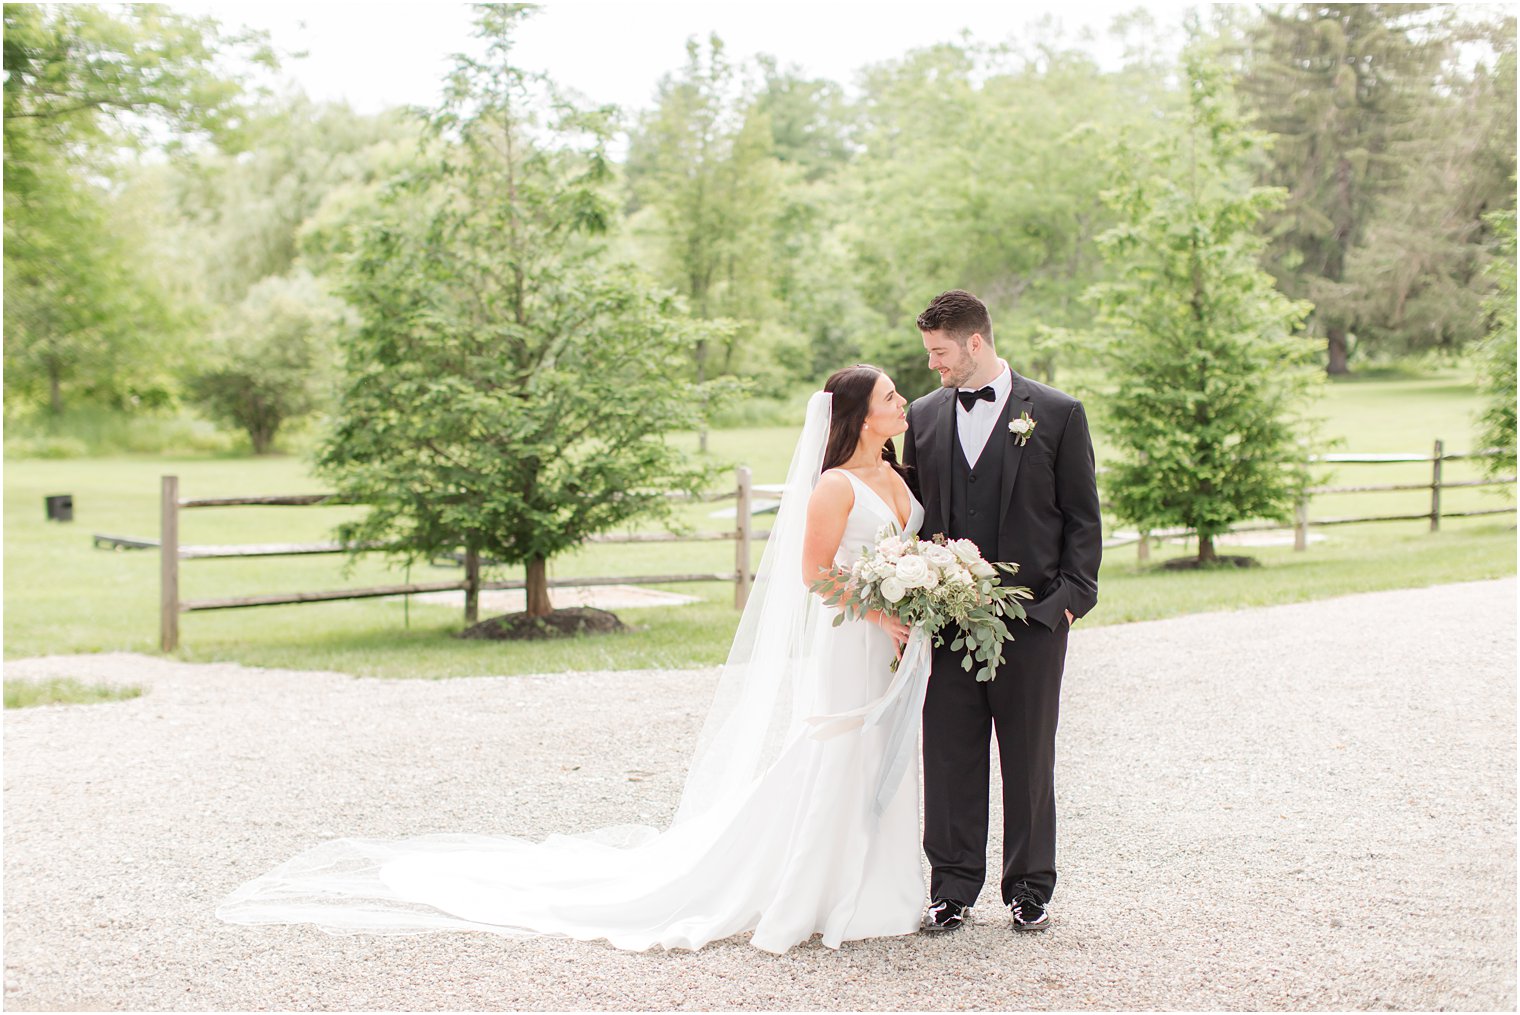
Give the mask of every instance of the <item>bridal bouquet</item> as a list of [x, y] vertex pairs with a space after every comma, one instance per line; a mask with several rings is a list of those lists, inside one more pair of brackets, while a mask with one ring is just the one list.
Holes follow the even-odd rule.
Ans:
[[860, 558], [848, 567], [835, 567], [811, 585], [824, 598], [825, 604], [842, 609], [833, 623], [859, 618], [872, 609], [884, 611], [911, 626], [925, 626], [937, 645], [943, 644], [945, 627], [952, 624], [957, 628], [951, 650], [969, 649], [962, 666], [969, 671], [978, 662], [977, 681], [990, 681], [1003, 660], [1002, 644], [1012, 638], [1004, 618], [1027, 616], [1020, 600], [1033, 598], [1029, 588], [996, 583], [999, 570], [1010, 576], [1018, 571], [1017, 563], [988, 563], [969, 539], [947, 540], [941, 533], [930, 540], [902, 534], [889, 525], [880, 532], [875, 547], [862, 548]]

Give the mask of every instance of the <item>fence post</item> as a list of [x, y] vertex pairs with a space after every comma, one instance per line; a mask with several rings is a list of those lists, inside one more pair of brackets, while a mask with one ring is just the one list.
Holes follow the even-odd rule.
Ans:
[[1308, 542], [1309, 510], [1309, 498], [1307, 494], [1302, 494], [1298, 499], [1295, 505], [1294, 532], [1294, 551], [1306, 551]]
[[1150, 534], [1149, 530], [1142, 530], [1139, 534], [1139, 540], [1137, 544], [1137, 559], [1140, 563], [1144, 563], [1148, 561], [1150, 556]]
[[176, 650], [178, 639], [179, 592], [178, 587], [178, 476], [162, 476], [161, 481], [161, 536], [160, 541], [161, 607], [160, 643], [163, 652]]
[[751, 584], [751, 471], [749, 467], [740, 465], [736, 470], [737, 489], [736, 506], [736, 579], [735, 608], [742, 610], [746, 604]]
[[1435, 532], [1439, 530], [1440, 513], [1440, 499], [1442, 476], [1443, 441], [1437, 439], [1434, 444], [1432, 472], [1431, 493], [1430, 531]]
[[470, 624], [478, 622], [480, 582], [480, 557], [478, 549], [471, 547], [466, 547], [464, 563], [465, 571], [465, 623]]

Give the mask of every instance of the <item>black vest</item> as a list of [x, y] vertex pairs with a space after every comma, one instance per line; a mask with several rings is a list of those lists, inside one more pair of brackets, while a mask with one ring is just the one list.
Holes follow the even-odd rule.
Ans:
[[[1003, 505], [1000, 501], [1004, 456], [998, 437], [1005, 432], [1009, 406], [1013, 401], [1011, 394], [974, 468], [967, 461], [957, 432], [952, 436], [953, 464], [951, 471], [951, 493], [947, 535], [951, 538], [968, 538], [976, 544], [985, 560], [998, 561], [998, 540]], [[952, 417], [958, 421], [959, 409], [952, 409]]]

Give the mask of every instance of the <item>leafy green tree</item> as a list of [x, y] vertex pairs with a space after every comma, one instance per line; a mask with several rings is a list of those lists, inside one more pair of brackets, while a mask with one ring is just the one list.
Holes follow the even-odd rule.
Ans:
[[850, 137], [853, 115], [841, 85], [828, 79], [803, 77], [795, 68], [782, 68], [774, 58], [762, 55], [756, 58], [762, 82], [752, 101], [750, 113], [764, 115], [771, 129], [771, 154], [783, 164], [797, 168], [806, 182], [814, 182], [830, 175], [849, 162], [853, 153]]
[[118, 408], [163, 405], [175, 391], [170, 358], [179, 324], [155, 280], [144, 271], [128, 240], [129, 233], [114, 226], [112, 209], [97, 188], [73, 178], [59, 167], [31, 164], [34, 180], [24, 196], [7, 192], [4, 297], [5, 390], [8, 408], [39, 406], [56, 419], [74, 398]]
[[244, 122], [243, 84], [218, 66], [223, 52], [236, 49], [257, 63], [272, 67], [276, 60], [261, 33], [224, 34], [212, 19], [187, 17], [159, 4], [98, 5], [13, 3], [4, 5], [4, 143], [7, 190], [34, 185], [30, 168], [65, 155], [76, 159], [99, 158], [124, 145], [151, 147], [161, 144], [166, 130], [173, 146], [194, 138], [233, 139]]
[[1496, 287], [1486, 305], [1492, 325], [1480, 352], [1483, 386], [1487, 404], [1480, 419], [1481, 445], [1502, 451], [1498, 457], [1486, 461], [1491, 474], [1515, 469], [1517, 440], [1516, 237], [1516, 211], [1511, 209], [1490, 214], [1490, 223], [1498, 239], [1499, 255], [1490, 265], [1489, 274]]
[[1086, 54], [1056, 47], [1013, 52], [970, 45], [941, 44], [868, 69], [864, 79], [859, 140], [863, 149], [850, 171], [857, 191], [849, 195], [850, 238], [857, 250], [863, 300], [887, 325], [865, 353], [889, 369], [930, 386], [912, 319], [931, 296], [947, 288], [967, 287], [986, 299], [996, 325], [999, 351], [1022, 370], [1052, 378], [1058, 362], [1080, 363], [1092, 313], [1079, 297], [1104, 271], [1094, 240], [1113, 220], [1101, 199], [1105, 139], [1124, 125], [1141, 130], [1172, 103], [1148, 66], [1105, 75]]
[[1255, 517], [1288, 518], [1303, 483], [1305, 413], [1313, 377], [1314, 341], [1294, 335], [1309, 307], [1281, 296], [1259, 264], [1262, 242], [1256, 232], [1260, 217], [1283, 199], [1280, 191], [1248, 185], [1248, 160], [1264, 139], [1248, 130], [1219, 71], [1189, 56], [1184, 76], [1189, 103], [1185, 121], [1171, 138], [1141, 149], [1123, 149], [1116, 156], [1116, 184], [1108, 197], [1121, 222], [1100, 239], [1117, 279], [1095, 286], [1092, 294], [1109, 335], [1108, 353], [1116, 388], [1106, 400], [1111, 444], [1116, 453], [1104, 486], [1116, 516], [1145, 530], [1181, 525], [1197, 531], [1199, 563], [1216, 560], [1215, 540], [1231, 523]]
[[290, 277], [268, 277], [254, 286], [239, 304], [228, 311], [215, 329], [205, 357], [191, 376], [190, 391], [210, 416], [247, 432], [255, 454], [270, 453], [281, 426], [330, 405], [336, 352], [351, 323], [351, 311], [304, 271]]
[[1400, 183], [1406, 169], [1399, 146], [1413, 136], [1450, 48], [1450, 33], [1443, 27], [1438, 4], [1346, 3], [1267, 7], [1249, 45], [1240, 86], [1257, 116], [1258, 127], [1276, 135], [1262, 182], [1286, 188], [1288, 201], [1265, 222], [1271, 240], [1267, 264], [1285, 293], [1315, 303], [1312, 327], [1326, 342], [1328, 373], [1347, 374], [1352, 326], [1357, 316], [1345, 282], [1352, 253], [1363, 243], [1380, 202]]
[[134, 187], [145, 192], [142, 199], [158, 204], [155, 255], [171, 266], [175, 297], [205, 309], [210, 316], [237, 304], [259, 280], [287, 275], [299, 266], [319, 276], [334, 268], [346, 250], [348, 228], [353, 218], [362, 218], [388, 178], [413, 166], [419, 157], [420, 130], [415, 120], [397, 111], [367, 116], [340, 104], [314, 102], [299, 93], [262, 103], [251, 111], [243, 134], [250, 140], [248, 151], [209, 150], [168, 164], [145, 167], [128, 179], [127, 196], [135, 199]]
[[218, 67], [219, 54], [234, 47], [267, 64], [273, 60], [256, 35], [224, 36], [210, 20], [183, 17], [160, 5], [6, 4], [4, 10], [5, 353], [7, 394], [29, 402], [41, 398], [54, 415], [63, 412], [67, 392], [116, 405], [160, 402], [170, 397], [168, 363], [183, 318], [171, 310], [158, 281], [137, 255], [142, 236], [123, 229], [112, 199], [123, 153], [152, 147], [172, 149], [199, 138], [234, 139], [242, 122], [241, 83]]
[[370, 506], [365, 519], [340, 530], [343, 540], [384, 541], [412, 560], [464, 548], [467, 564], [485, 557], [526, 566], [528, 615], [548, 615], [547, 561], [630, 517], [668, 514], [667, 490], [695, 491], [709, 476], [666, 441], [667, 431], [695, 427], [703, 391], [675, 370], [705, 333], [629, 267], [609, 262], [602, 237], [612, 213], [605, 148], [611, 129], [610, 110], [579, 110], [542, 78], [513, 65], [510, 47], [528, 5], [481, 5], [476, 21], [487, 52], [481, 60], [461, 59], [449, 82], [446, 102], [429, 121], [441, 160], [390, 188], [352, 261], [346, 294], [361, 323], [345, 347], [345, 379], [334, 426], [323, 440], [316, 467], [343, 495]]
[[684, 296], [697, 318], [733, 322], [717, 332], [724, 339], [714, 348], [704, 338], [694, 349], [694, 375], [699, 384], [711, 377], [733, 372], [740, 363], [741, 344], [773, 313], [772, 231], [779, 188], [770, 119], [756, 106], [745, 103], [719, 37], [711, 36], [705, 51], [695, 38], [688, 41], [686, 67], [661, 81], [655, 107], [642, 119], [630, 142], [628, 165], [629, 182], [638, 205], [649, 210], [660, 255], [660, 279]]

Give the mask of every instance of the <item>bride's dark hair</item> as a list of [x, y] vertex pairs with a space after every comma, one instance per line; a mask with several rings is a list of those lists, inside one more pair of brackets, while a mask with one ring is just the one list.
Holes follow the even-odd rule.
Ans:
[[[879, 368], [866, 364], [858, 364], [835, 372], [826, 381], [823, 390], [831, 394], [832, 398], [829, 433], [823, 460], [822, 472], [841, 466], [852, 457], [860, 440], [860, 434], [869, 411], [872, 396], [878, 380], [884, 373]], [[888, 439], [883, 446], [882, 457], [902, 476], [906, 471], [898, 463], [895, 448]]]

